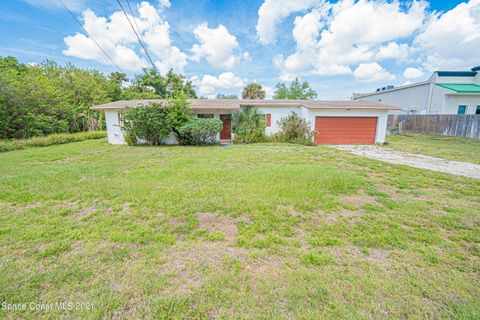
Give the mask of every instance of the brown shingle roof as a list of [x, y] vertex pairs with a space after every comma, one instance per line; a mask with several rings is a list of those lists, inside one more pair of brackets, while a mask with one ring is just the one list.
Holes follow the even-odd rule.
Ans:
[[[336, 108], [343, 109], [347, 108], [370, 109], [384, 109], [388, 110], [397, 108], [391, 107], [380, 103], [354, 100], [331, 101], [313, 100], [266, 100], [232, 99], [189, 99], [190, 105], [193, 109], [230, 109], [235, 110], [243, 106], [251, 105], [256, 106], [303, 106], [312, 109], [327, 109]], [[148, 99], [146, 100], [127, 100], [117, 101], [91, 107], [92, 110], [116, 110], [147, 105], [150, 103], [163, 103], [167, 101], [164, 99]]]

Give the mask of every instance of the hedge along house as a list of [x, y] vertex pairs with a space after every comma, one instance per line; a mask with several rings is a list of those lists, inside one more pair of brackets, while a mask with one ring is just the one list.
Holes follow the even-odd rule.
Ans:
[[[233, 137], [232, 130], [232, 114], [244, 107], [251, 106], [258, 108], [265, 116], [266, 134], [270, 135], [281, 131], [279, 121], [290, 113], [295, 112], [310, 123], [311, 130], [315, 131], [314, 142], [318, 144], [366, 144], [381, 143], [385, 141], [388, 114], [390, 110], [397, 110], [397, 108], [389, 107], [380, 103], [360, 101], [329, 101], [307, 100], [254, 100], [222, 99], [190, 99], [189, 103], [195, 116], [201, 118], [219, 118], [223, 123], [223, 128], [217, 138], [221, 141], [231, 141]], [[91, 110], [104, 110], [105, 114], [108, 136], [108, 142], [112, 144], [125, 144], [124, 135], [122, 131], [123, 121], [123, 114], [127, 109], [147, 105], [151, 103], [162, 103], [166, 100], [156, 99], [152, 100], [138, 100], [118, 101], [92, 107]], [[175, 140], [172, 136], [164, 140], [165, 144], [174, 144]]]

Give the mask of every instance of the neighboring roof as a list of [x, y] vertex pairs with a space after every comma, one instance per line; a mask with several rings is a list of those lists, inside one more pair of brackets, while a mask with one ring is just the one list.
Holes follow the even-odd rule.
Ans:
[[370, 96], [379, 95], [383, 94], [384, 93], [395, 91], [418, 86], [428, 85], [433, 82], [430, 80], [426, 80], [428, 81], [424, 81], [410, 84], [391, 88], [389, 89], [367, 93], [357, 93], [353, 98], [354, 100], [359, 99]]
[[437, 71], [434, 73], [437, 73], [439, 77], [472, 77], [476, 76], [477, 72], [473, 71]]
[[[333, 101], [309, 100], [260, 100], [238, 99], [189, 99], [188, 101], [193, 109], [224, 110], [236, 110], [243, 106], [282, 106], [305, 107], [311, 109], [349, 109], [353, 108], [360, 109], [397, 109], [380, 103], [353, 100]], [[117, 101], [91, 107], [92, 110], [119, 110], [146, 105], [150, 103], [163, 103], [167, 101], [164, 99], [150, 99], [148, 100], [129, 100]]]
[[443, 87], [447, 89], [452, 90], [458, 93], [479, 93], [480, 95], [480, 86], [475, 84], [444, 84], [438, 83], [437, 86]]

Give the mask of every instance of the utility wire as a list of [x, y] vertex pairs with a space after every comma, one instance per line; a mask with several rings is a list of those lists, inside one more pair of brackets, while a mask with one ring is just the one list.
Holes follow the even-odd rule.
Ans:
[[129, 17], [124, 8], [119, 0], [116, 0], [122, 10], [130, 25], [140, 43], [144, 51], [153, 67], [157, 72], [158, 74], [158, 70], [155, 65], [146, 48], [141, 39], [139, 35], [135, 29]]
[[137, 21], [134, 14], [130, 4], [129, 0], [126, 0], [127, 4], [129, 8], [129, 10], [132, 16], [136, 27], [140, 37], [142, 41], [144, 41], [140, 30], [138, 26]]
[[85, 28], [83, 25], [77, 18], [73, 13], [62, 0], [58, 0], [69, 13], [80, 26], [87, 34], [89, 37], [103, 53], [112, 63], [121, 73], [125, 73], [115, 62], [108, 54], [92, 36]]

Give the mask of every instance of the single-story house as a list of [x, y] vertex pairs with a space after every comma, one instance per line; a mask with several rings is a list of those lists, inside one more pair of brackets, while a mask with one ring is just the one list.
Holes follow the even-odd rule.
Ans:
[[480, 66], [478, 66], [466, 71], [435, 71], [428, 80], [404, 85], [397, 87], [390, 85], [378, 88], [374, 92], [366, 93], [354, 93], [352, 99], [360, 101], [366, 101], [384, 103], [401, 109], [392, 113], [403, 114], [480, 114]]
[[[310, 123], [311, 130], [315, 131], [314, 142], [318, 144], [366, 144], [381, 143], [385, 141], [388, 114], [390, 110], [397, 109], [376, 102], [352, 101], [284, 100], [208, 99], [191, 99], [189, 102], [195, 116], [205, 118], [212, 117], [220, 119], [223, 123], [223, 129], [217, 139], [221, 141], [230, 141], [232, 137], [232, 114], [243, 107], [250, 106], [256, 107], [265, 115], [266, 123], [266, 134], [270, 135], [280, 131], [279, 120], [293, 111]], [[124, 135], [121, 128], [123, 124], [123, 112], [129, 108], [133, 108], [152, 103], [162, 103], [166, 100], [138, 100], [118, 101], [92, 107], [91, 110], [104, 110], [105, 114], [108, 136], [108, 142], [112, 144], [125, 144]], [[164, 142], [168, 144], [175, 143], [174, 139], [171, 137]]]

